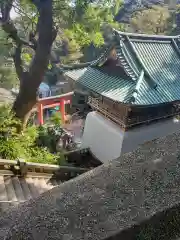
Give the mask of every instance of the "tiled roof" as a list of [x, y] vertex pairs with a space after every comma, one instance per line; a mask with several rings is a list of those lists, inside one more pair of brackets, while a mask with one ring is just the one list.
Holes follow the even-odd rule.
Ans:
[[97, 68], [90, 67], [85, 69], [81, 69], [81, 72], [79, 71], [76, 72], [75, 70], [67, 73], [67, 75], [74, 79], [79, 84], [103, 96], [110, 98], [115, 101], [122, 102], [128, 102], [133, 92], [135, 85], [135, 83], [127, 79], [123, 79], [119, 77], [113, 76], [111, 76], [97, 69]]
[[91, 90], [110, 98], [116, 101], [128, 103], [132, 97], [142, 71], [144, 71], [144, 78], [142, 79], [135, 98], [132, 104], [145, 105], [162, 103], [180, 100], [180, 57], [179, 40], [178, 36], [152, 36], [137, 34], [133, 34], [118, 32], [116, 32], [117, 42], [116, 50], [119, 63], [122, 69], [123, 68], [126, 75], [122, 77], [121, 73], [116, 76], [112, 70], [107, 73], [103, 72], [103, 68], [98, 66], [95, 68], [94, 66], [100, 64], [94, 64], [82, 69], [67, 71], [65, 74]]
[[74, 71], [74, 70], [78, 72], [78, 70], [80, 74], [81, 73], [81, 69], [85, 69], [90, 66], [95, 66], [102, 62], [106, 60], [109, 54], [109, 52], [112, 47], [113, 46], [107, 46], [105, 51], [96, 59], [90, 62], [80, 63], [75, 64], [71, 65], [65, 65], [61, 64], [59, 68], [59, 70], [61, 73], [65, 73], [69, 72]]
[[172, 43], [166, 42], [135, 42], [132, 41], [134, 47], [136, 51], [138, 56], [141, 60], [149, 73], [156, 82], [157, 84], [157, 89], [155, 90], [148, 87], [145, 81], [142, 83], [139, 94], [141, 100], [137, 99], [137, 104], [140, 100], [144, 104], [148, 104], [149, 102], [153, 103], [168, 102], [180, 99], [180, 56], [174, 48]]
[[76, 81], [81, 77], [82, 77], [87, 70], [86, 66], [85, 68], [82, 68], [74, 70], [70, 70], [65, 72], [65, 75], [71, 78]]

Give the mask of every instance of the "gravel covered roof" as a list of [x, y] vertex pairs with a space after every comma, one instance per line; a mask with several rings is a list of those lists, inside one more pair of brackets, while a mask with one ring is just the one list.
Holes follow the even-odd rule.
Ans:
[[[8, 212], [0, 218], [0, 239], [12, 240], [29, 239], [37, 240], [50, 239], [77, 240], [82, 239], [87, 240], [113, 239], [109, 237], [115, 236], [119, 237], [114, 239], [136, 239], [134, 233], [131, 233], [131, 237], [127, 238], [122, 237], [124, 230], [144, 222], [150, 219], [158, 213], [162, 213], [163, 211], [175, 206], [179, 209], [180, 195], [180, 189], [179, 185], [180, 177], [180, 164], [179, 160], [180, 148], [180, 134], [173, 134], [161, 139], [157, 139], [143, 145], [134, 152], [126, 154], [120, 158], [90, 171], [47, 192], [35, 200], [32, 200], [22, 205], [16, 210], [12, 210]], [[166, 220], [153, 221], [157, 225], [149, 230], [149, 238], [146, 237], [138, 239], [173, 239], [178, 236], [179, 227], [174, 231], [169, 228], [164, 228], [167, 224], [171, 225], [171, 218], [170, 214], [162, 218]], [[177, 220], [175, 224], [180, 224]], [[139, 234], [144, 234], [144, 231]]]

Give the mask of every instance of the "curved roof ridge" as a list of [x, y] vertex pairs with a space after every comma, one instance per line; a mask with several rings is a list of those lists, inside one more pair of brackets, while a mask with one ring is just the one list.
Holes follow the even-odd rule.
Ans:
[[109, 45], [98, 58], [89, 62], [81, 63], [74, 64], [70, 65], [65, 65], [61, 64], [60, 69], [63, 71], [64, 70], [68, 71], [67, 70], [79, 69], [88, 67], [96, 65], [99, 63], [100, 63], [101, 60], [103, 60], [104, 56], [105, 58], [111, 49], [112, 47], [112, 45]]
[[88, 67], [93, 65], [94, 61], [90, 62], [80, 63], [69, 65], [67, 65], [61, 64], [60, 69], [64, 70], [68, 70], [79, 69]]
[[125, 32], [119, 31], [115, 29], [113, 30], [120, 35], [122, 35], [132, 37], [144, 38], [148, 38], [163, 39], [168, 39], [166, 40], [171, 39], [175, 39], [180, 37], [180, 35], [171, 36], [163, 35], [155, 35], [145, 34], [135, 33]]

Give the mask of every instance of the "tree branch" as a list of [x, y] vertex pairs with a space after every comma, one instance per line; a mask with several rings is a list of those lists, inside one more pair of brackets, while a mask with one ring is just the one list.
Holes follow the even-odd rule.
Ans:
[[37, 8], [39, 12], [39, 17], [37, 25], [38, 27], [38, 34], [37, 47], [35, 55], [31, 65], [29, 69], [29, 72], [30, 76], [36, 76], [36, 81], [33, 82], [35, 88], [37, 89], [42, 80], [48, 64], [50, 56], [52, 44], [56, 37], [57, 32], [53, 27], [53, 23], [52, 4], [52, 0], [47, 0], [43, 1], [39, 0], [32, 0], [34, 4]]
[[6, 22], [2, 22], [2, 28], [9, 36], [9, 37], [13, 39], [17, 45], [24, 45], [29, 47], [33, 49], [34, 50], [36, 50], [36, 46], [35, 46], [31, 43], [29, 43], [29, 42], [25, 40], [20, 38], [18, 34], [18, 32], [16, 28], [12, 22], [11, 20], [10, 20]]
[[10, 12], [12, 8], [14, 0], [3, 0], [5, 1], [0, 1], [0, 6], [2, 17], [0, 20], [1, 20], [2, 29], [14, 40], [17, 45], [18, 45], [22, 44], [31, 48], [35, 50], [35, 46], [31, 43], [27, 42], [26, 40], [22, 39], [18, 36], [18, 32], [16, 28], [10, 18]]
[[23, 45], [27, 46], [35, 50], [35, 55], [29, 68], [29, 79], [34, 79], [31, 84], [34, 89], [37, 89], [42, 80], [48, 65], [51, 51], [52, 44], [55, 39], [57, 34], [57, 30], [53, 26], [52, 0], [31, 0], [36, 7], [38, 11], [39, 15], [37, 26], [37, 30], [36, 30], [38, 37], [36, 41], [35, 36], [31, 33], [29, 36], [29, 41], [20, 38], [17, 30], [10, 18], [10, 12], [12, 8], [14, 0], [5, 0], [1, 1], [0, 5], [2, 16], [1, 22], [2, 28], [9, 36], [11, 38], [15, 41], [17, 47], [16, 48], [15, 54], [13, 57], [16, 69], [17, 74], [20, 79], [22, 78], [23, 70], [22, 66], [21, 53], [21, 49]]
[[19, 79], [21, 82], [23, 75], [23, 71], [21, 55], [22, 45], [28, 46], [34, 49], [35, 49], [34, 45], [24, 40], [19, 37], [18, 32], [16, 28], [10, 18], [10, 12], [12, 8], [14, 0], [5, 0], [0, 2], [0, 7], [2, 16], [1, 21], [2, 28], [8, 35], [16, 43], [16, 47], [14, 55], [12, 56], [14, 61], [16, 72]]

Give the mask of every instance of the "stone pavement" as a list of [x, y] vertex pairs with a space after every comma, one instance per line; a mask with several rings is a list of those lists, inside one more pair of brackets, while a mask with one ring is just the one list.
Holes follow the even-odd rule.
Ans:
[[180, 185], [180, 134], [174, 134], [164, 138], [155, 140], [147, 143], [143, 145], [134, 152], [126, 154], [120, 158], [109, 163], [101, 166], [48, 191], [38, 198], [23, 204], [16, 210], [12, 210], [3, 215], [0, 219], [0, 239], [13, 240], [24, 240], [28, 239], [37, 240], [54, 240], [58, 239], [67, 240], [99, 240], [103, 239], [124, 240], [134, 239], [143, 240], [157, 240], [161, 239], [165, 240], [176, 239], [180, 236]]

